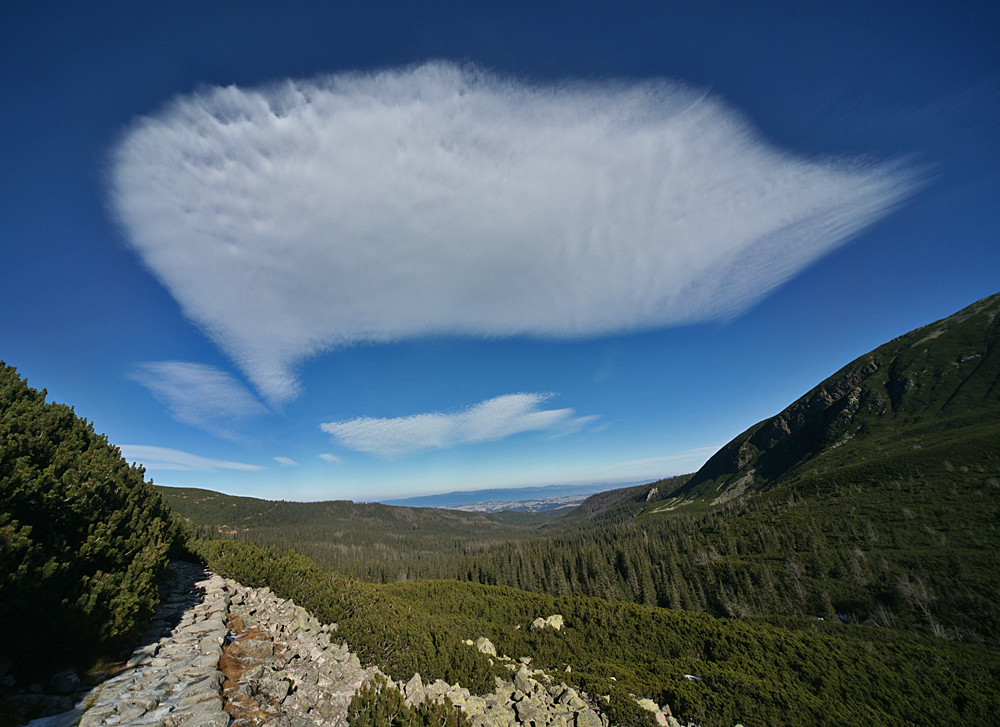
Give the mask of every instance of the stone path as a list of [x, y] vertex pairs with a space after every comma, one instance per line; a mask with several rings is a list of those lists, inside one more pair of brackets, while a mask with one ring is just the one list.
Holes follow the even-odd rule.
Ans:
[[[383, 675], [377, 667], [362, 669], [358, 658], [343, 641], [335, 640], [337, 624], [323, 624], [299, 605], [275, 596], [267, 589], [252, 589], [210, 573], [195, 564], [172, 562], [165, 595], [148, 630], [122, 670], [88, 692], [76, 692], [75, 710], [30, 722], [28, 727], [87, 727], [155, 725], [177, 727], [347, 727], [348, 708], [353, 695], [365, 682]], [[487, 639], [465, 642], [505, 664], [512, 671], [510, 681], [498, 679], [495, 692], [479, 698], [463, 688], [439, 680], [425, 686], [417, 673], [407, 683], [389, 681], [389, 687], [400, 690], [408, 704], [447, 698], [465, 713], [473, 727], [609, 727], [608, 719], [587, 697], [540, 670], [529, 670], [527, 657], [516, 660], [498, 655]], [[663, 727], [681, 727], [666, 708], [643, 699], [641, 703]], [[563, 626], [559, 615], [535, 623], [538, 628]]]
[[167, 596], [157, 609], [150, 627], [121, 671], [84, 695], [72, 712], [32, 721], [28, 727], [62, 727], [77, 724], [81, 727], [148, 725], [164, 725], [168, 727], [227, 727], [230, 717], [224, 710], [221, 695], [222, 673], [217, 669], [227, 631], [226, 620], [230, 599], [223, 579], [193, 564], [172, 562]]

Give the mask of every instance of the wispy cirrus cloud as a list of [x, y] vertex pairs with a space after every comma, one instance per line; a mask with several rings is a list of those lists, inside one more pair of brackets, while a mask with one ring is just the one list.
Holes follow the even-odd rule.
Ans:
[[248, 390], [229, 374], [209, 365], [178, 361], [139, 363], [129, 377], [147, 388], [160, 403], [164, 405], [175, 420], [201, 429], [225, 438], [235, 438], [231, 428], [242, 420], [268, 413], [267, 408]]
[[341, 460], [341, 458], [335, 455], [327, 453], [323, 453], [318, 455], [318, 457], [329, 463], [339, 463]]
[[137, 120], [112, 152], [109, 201], [132, 246], [195, 322], [230, 356], [269, 403], [280, 403], [298, 395], [295, 364], [332, 347], [433, 335], [581, 337], [731, 317], [901, 203], [919, 185], [916, 173], [900, 164], [799, 157], [766, 143], [743, 116], [718, 98], [667, 80], [534, 84], [442, 62], [374, 73], [346, 73], [255, 88], [217, 87], [174, 99], [156, 114]]
[[143, 465], [146, 469], [180, 471], [210, 471], [218, 469], [226, 469], [242, 471], [260, 471], [266, 469], [261, 466], [236, 462], [211, 459], [202, 457], [179, 450], [155, 446], [139, 445], [120, 445], [119, 448], [126, 460]]
[[321, 423], [321, 430], [331, 435], [338, 444], [350, 449], [388, 457], [395, 457], [427, 449], [447, 448], [460, 444], [499, 440], [518, 433], [530, 431], [547, 431], [553, 434], [573, 433], [598, 417], [594, 416], [577, 417], [571, 408], [545, 410], [539, 407], [551, 394], [519, 393], [496, 397], [454, 413], [434, 412], [394, 418], [379, 418], [363, 417], [341, 422]]
[[722, 447], [722, 443], [674, 453], [669, 455], [637, 459], [612, 464], [601, 467], [599, 471], [603, 472], [634, 473], [659, 470], [660, 466], [670, 464], [681, 465], [693, 471], [698, 469], [714, 454]]
[[272, 458], [277, 462], [283, 467], [291, 467], [298, 466], [298, 462], [288, 457], [282, 456], [276, 456]]

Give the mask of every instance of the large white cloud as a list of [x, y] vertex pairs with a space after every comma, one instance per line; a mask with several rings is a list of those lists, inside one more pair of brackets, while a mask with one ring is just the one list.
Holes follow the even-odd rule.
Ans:
[[552, 395], [535, 393], [520, 393], [496, 397], [455, 413], [436, 412], [393, 418], [362, 417], [347, 421], [323, 423], [320, 429], [332, 435], [336, 442], [350, 449], [391, 457], [434, 448], [447, 448], [458, 444], [493, 441], [526, 431], [549, 431], [555, 434], [564, 434], [577, 431], [598, 417], [593, 416], [577, 417], [571, 408], [544, 410], [538, 407]]
[[266, 399], [275, 404], [296, 396], [295, 362], [332, 347], [426, 335], [581, 337], [732, 316], [888, 211], [912, 191], [917, 179], [900, 165], [797, 158], [764, 142], [743, 117], [715, 98], [669, 82], [533, 85], [444, 62], [376, 73], [348, 73], [257, 88], [213, 88], [175, 99], [159, 112], [134, 123], [112, 153], [109, 200], [131, 243], [192, 319], [231, 356]]

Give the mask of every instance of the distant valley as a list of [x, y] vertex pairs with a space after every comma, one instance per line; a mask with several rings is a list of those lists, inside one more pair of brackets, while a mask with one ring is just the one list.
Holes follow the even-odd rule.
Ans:
[[382, 500], [382, 504], [407, 507], [426, 507], [450, 509], [471, 512], [540, 512], [565, 508], [579, 505], [591, 494], [618, 488], [641, 484], [641, 480], [630, 482], [607, 482], [573, 485], [557, 485], [502, 489], [488, 489], [473, 491], [462, 491], [392, 500]]

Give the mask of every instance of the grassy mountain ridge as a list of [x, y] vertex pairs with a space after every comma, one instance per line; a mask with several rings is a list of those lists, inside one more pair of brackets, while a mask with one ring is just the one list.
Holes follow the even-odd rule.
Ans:
[[648, 483], [608, 491], [591, 495], [576, 508], [568, 513], [541, 526], [540, 530], [549, 535], [555, 536], [561, 533], [570, 533], [582, 530], [600, 530], [630, 521], [646, 511], [649, 503], [657, 500], [665, 494], [674, 492], [693, 475], [685, 474]]
[[944, 438], [961, 439], [963, 428], [986, 426], [1000, 422], [1000, 350], [998, 346], [1000, 299], [1000, 293], [979, 301], [953, 315], [899, 337], [856, 359], [772, 418], [755, 424], [721, 449], [691, 479], [668, 496], [719, 504], [747, 492], [758, 492], [820, 467], [833, 468], [864, 459], [937, 443]]

